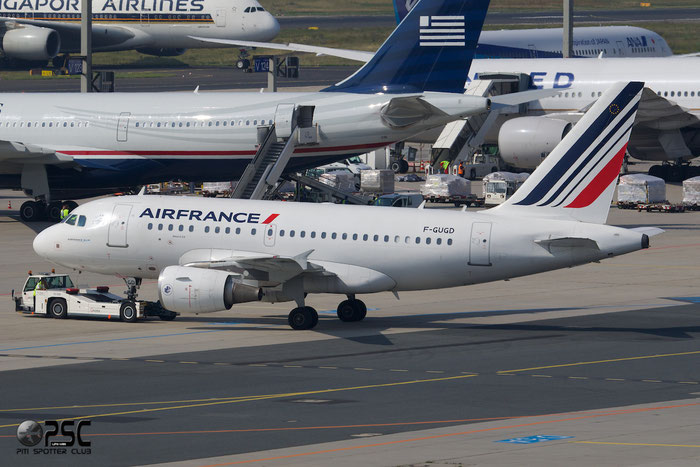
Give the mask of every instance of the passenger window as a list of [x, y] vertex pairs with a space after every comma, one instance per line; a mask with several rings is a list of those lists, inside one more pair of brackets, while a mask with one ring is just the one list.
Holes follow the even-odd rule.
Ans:
[[173, 229], [173, 224], [169, 224], [168, 227], [168, 231], [172, 231]]
[[345, 240], [347, 240], [348, 235], [346, 234], [348, 233], [343, 233], [342, 235], [342, 239]]
[[81, 227], [85, 226], [86, 224], [86, 218], [84, 215], [80, 215], [78, 219], [78, 226]]
[[163, 230], [163, 224], [158, 224], [158, 230], [161, 231]]
[[210, 231], [210, 227], [208, 226], [206, 226], [204, 230], [206, 234], [207, 233]]
[[353, 234], [352, 238], [353, 240], [357, 240], [358, 238], [358, 234], [354, 233], [356, 234]]
[[152, 222], [151, 224], [150, 222], [147, 227], [149, 229], [147, 230], [152, 230], [153, 226]]
[[257, 231], [254, 227], [252, 230], [251, 228], [251, 235], [255, 235]]
[[215, 227], [215, 233], [218, 233], [216, 234], [220, 233], [220, 227], [216, 226], [218, 227]]
[[310, 237], [313, 238], [317, 237], [316, 236], [316, 232], [314, 231], [313, 231], [310, 233]]
[[290, 230], [290, 237], [294, 237], [295, 236], [295, 232], [294, 230]]
[[285, 234], [285, 230], [283, 229], [281, 229], [279, 233], [280, 237], [284, 237]]
[[324, 239], [326, 238], [326, 232], [322, 232], [321, 234], [321, 238]]
[[236, 234], [240, 234], [241, 230], [240, 228], [236, 228], [235, 232]]
[[425, 242], [427, 245], [431, 244], [431, 238], [429, 237], [427, 237]]
[[180, 232], [184, 231], [184, 227], [183, 225], [179, 225], [178, 229]]
[[406, 236], [405, 239], [405, 243], [408, 244], [410, 243], [410, 236]]
[[384, 242], [387, 243], [389, 242], [389, 237], [390, 236], [386, 235], [384, 237]]
[[400, 236], [396, 235], [394, 239], [395, 243], [399, 243], [400, 241]]
[[301, 231], [300, 233], [300, 237], [303, 238], [304, 238], [306, 234], [305, 231]]
[[368, 240], [368, 236], [369, 235], [365, 234], [363, 236], [363, 241], [367, 241]]
[[190, 225], [188, 230], [190, 231], [188, 232], [193, 232], [194, 230], [194, 226]]
[[415, 243], [418, 244], [420, 244], [420, 237], [416, 237]]
[[441, 245], [442, 241], [441, 238], [437, 238], [439, 239], [436, 239], [436, 243], [437, 245]]
[[230, 234], [231, 229], [229, 228], [231, 227], [226, 227], [225, 230], [225, 234]]
[[448, 239], [447, 241], [447, 245], [452, 245], [452, 239]]

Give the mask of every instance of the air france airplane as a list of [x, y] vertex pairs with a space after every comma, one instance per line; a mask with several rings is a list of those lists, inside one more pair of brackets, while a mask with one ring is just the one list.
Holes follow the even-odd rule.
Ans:
[[[24, 190], [42, 203], [50, 202], [48, 212], [57, 212], [61, 205], [56, 200], [90, 196], [118, 191], [120, 187], [134, 186], [180, 178], [194, 182], [238, 179], [257, 152], [259, 130], [276, 124], [278, 131], [295, 119], [296, 108], [312, 109], [317, 142], [296, 145], [286, 171], [296, 171], [356, 155], [403, 140], [420, 132], [472, 114], [484, 112], [501, 98], [533, 99], [526, 96], [500, 96], [494, 99], [463, 95], [464, 77], [467, 73], [488, 5], [488, 0], [427, 0], [418, 4], [379, 49], [377, 55], [353, 75], [320, 93], [102, 93], [75, 95], [63, 94], [0, 94], [0, 187]], [[437, 38], [426, 41], [418, 39], [421, 18], [444, 18], [454, 18], [461, 33], [448, 40]], [[44, 205], [30, 200], [21, 207], [22, 219], [35, 221], [44, 210]]]
[[161, 305], [173, 312], [211, 312], [230, 309], [234, 304], [261, 300], [271, 302], [295, 301], [296, 305], [287, 319], [293, 329], [312, 329], [318, 322], [318, 313], [306, 303], [306, 294], [329, 293], [347, 295], [336, 310], [341, 321], [361, 321], [368, 311], [357, 295], [389, 291], [436, 289], [494, 281], [589, 263], [649, 247], [649, 236], [662, 232], [653, 228], [626, 229], [604, 225], [643, 87], [643, 82], [619, 83], [608, 89], [512, 198], [495, 209], [475, 212], [360, 206], [158, 196], [127, 196], [90, 201], [74, 210], [68, 219], [41, 232], [32, 243], [37, 255], [67, 268], [134, 278], [157, 278]]
[[[93, 52], [130, 50], [135, 49], [142, 53], [163, 56], [181, 55], [188, 48], [215, 47], [187, 36], [194, 34], [210, 38], [254, 40], [272, 40], [279, 31], [279, 23], [255, 0], [96, 0], [92, 2], [93, 12]], [[81, 0], [2, 0], [0, 4], [0, 34], [2, 38], [2, 50], [7, 58], [43, 63], [61, 54], [80, 52], [80, 30]]]

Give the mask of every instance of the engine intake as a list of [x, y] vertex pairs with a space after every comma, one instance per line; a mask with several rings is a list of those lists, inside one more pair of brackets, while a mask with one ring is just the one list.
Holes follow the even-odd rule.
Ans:
[[572, 123], [564, 120], [544, 117], [519, 117], [507, 121], [501, 126], [498, 136], [498, 144], [501, 157], [507, 164], [520, 168], [536, 168], [573, 127]]
[[31, 61], [48, 60], [59, 54], [61, 44], [58, 32], [52, 29], [48, 28], [29, 26], [24, 26], [19, 28], [8, 30], [3, 37], [2, 42], [2, 47], [6, 55], [18, 59]]
[[178, 266], [170, 266], [163, 269], [158, 280], [160, 302], [162, 306], [168, 310], [176, 312], [215, 312], [229, 309], [235, 304], [262, 300], [263, 294], [260, 288], [244, 284], [235, 276], [225, 271]]

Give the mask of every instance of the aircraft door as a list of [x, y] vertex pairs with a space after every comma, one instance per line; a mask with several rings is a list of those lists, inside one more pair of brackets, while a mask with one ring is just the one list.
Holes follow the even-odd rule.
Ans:
[[119, 247], [123, 248], [128, 247], [127, 238], [127, 232], [128, 222], [132, 207], [131, 205], [118, 204], [114, 207], [108, 233], [107, 247]]
[[277, 233], [277, 228], [276, 224], [270, 224], [265, 227], [264, 245], [268, 247], [274, 247]]
[[217, 27], [225, 27], [226, 25], [226, 10], [222, 9], [219, 9], [215, 11], [214, 20], [215, 18], [215, 23]]
[[275, 116], [275, 128], [277, 137], [282, 138], [287, 138], [291, 136], [292, 132], [292, 127], [295, 117], [295, 104], [279, 104], [276, 109]]
[[128, 129], [130, 114], [129, 112], [122, 112], [119, 116], [117, 127], [117, 142], [126, 142], [128, 137]]
[[492, 223], [488, 222], [476, 222], [472, 224], [471, 238], [469, 252], [469, 265], [480, 266], [491, 266], [490, 257], [490, 240]]
[[622, 41], [616, 41], [618, 52], [618, 57], [622, 57], [626, 56], [625, 49], [624, 45]]

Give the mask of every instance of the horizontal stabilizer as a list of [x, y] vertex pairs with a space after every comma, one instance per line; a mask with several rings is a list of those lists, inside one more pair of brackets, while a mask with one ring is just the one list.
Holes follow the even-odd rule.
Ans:
[[596, 241], [588, 238], [572, 237], [559, 237], [561, 238], [556, 238], [541, 240], [534, 242], [551, 252], [551, 248], [581, 248], [599, 250], [599, 247]]
[[636, 227], [638, 228], [634, 228], [628, 229], [642, 234], [646, 234], [647, 236], [652, 237], [661, 234], [665, 232], [664, 230], [657, 227]]

